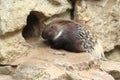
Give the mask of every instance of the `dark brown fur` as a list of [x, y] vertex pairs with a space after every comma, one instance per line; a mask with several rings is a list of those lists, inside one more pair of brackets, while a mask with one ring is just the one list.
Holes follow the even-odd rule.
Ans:
[[[63, 49], [70, 51], [77, 52], [91, 52], [93, 49], [96, 42], [96, 41], [93, 34], [90, 32], [91, 31], [87, 29], [86, 26], [83, 25], [77, 22], [70, 20], [59, 20], [57, 21], [51, 22], [51, 23], [47, 25], [47, 26], [42, 33], [42, 37], [48, 41], [49, 41], [52, 48], [60, 49], [64, 48]], [[56, 39], [53, 38], [62, 30], [63, 30], [61, 35]]]

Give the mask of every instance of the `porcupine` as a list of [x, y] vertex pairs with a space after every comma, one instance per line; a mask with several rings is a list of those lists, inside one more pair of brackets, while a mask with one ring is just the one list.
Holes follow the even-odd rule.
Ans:
[[96, 37], [95, 34], [92, 33], [91, 30], [86, 27], [86, 25], [83, 25], [75, 21], [71, 20], [58, 20], [54, 21], [48, 24], [45, 28], [42, 33], [42, 37], [49, 42], [52, 48], [61, 49], [63, 49], [74, 52], [87, 52], [98, 58], [105, 58], [103, 50], [101, 45], [99, 41]]

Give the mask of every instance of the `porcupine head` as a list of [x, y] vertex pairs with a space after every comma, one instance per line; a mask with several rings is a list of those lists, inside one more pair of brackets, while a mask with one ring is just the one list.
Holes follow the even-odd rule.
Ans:
[[[59, 32], [60, 31], [58, 27], [53, 26], [53, 24], [48, 24], [44, 29], [42, 33], [42, 37], [46, 40], [53, 41], [53, 40], [55, 37]], [[48, 28], [48, 26], [49, 26], [49, 27]]]

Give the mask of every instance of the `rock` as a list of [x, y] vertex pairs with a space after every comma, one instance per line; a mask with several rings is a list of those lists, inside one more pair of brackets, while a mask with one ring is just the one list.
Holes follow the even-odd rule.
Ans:
[[[44, 19], [52, 17], [52, 16], [64, 13], [68, 12], [66, 11], [70, 9], [71, 9], [71, 4], [66, 0], [48, 0], [33, 1], [25, 0], [21, 1], [11, 0], [13, 1], [5, 0], [7, 1], [1, 0], [0, 7], [1, 7], [0, 12], [0, 62], [5, 61], [3, 62], [7, 62], [10, 61], [16, 57], [16, 58], [22, 54], [26, 53], [27, 49], [28, 49], [28, 45], [26, 44], [25, 40], [22, 35], [22, 29], [27, 25], [26, 20], [27, 22], [27, 18], [31, 11], [32, 12], [36, 12], [34, 13], [40, 20], [38, 21], [42, 21], [40, 23], [41, 26], [42, 24]], [[39, 30], [36, 32], [35, 30], [35, 34], [36, 33], [40, 33]], [[35, 29], [37, 30], [38, 29], [40, 28]], [[30, 31], [29, 29], [28, 31]], [[30, 35], [29, 33], [28, 35]]]
[[10, 72], [13, 70], [9, 69], [12, 67], [8, 66], [6, 67], [4, 66], [0, 66], [0, 74], [8, 75], [12, 73]]
[[[32, 11], [37, 11], [43, 13], [45, 16], [50, 17], [56, 14], [60, 14], [61, 13], [66, 12], [66, 10], [71, 8], [71, 6], [67, 0], [56, 0], [55, 2], [59, 2], [61, 4], [59, 5], [54, 5], [51, 3], [48, 2], [51, 0], [47, 0], [33, 1], [26, 0], [22, 1], [14, 1], [16, 0], [11, 1], [7, 0], [7, 1], [2, 0], [1, 3], [1, 11], [0, 9], [1, 15], [1, 20], [0, 35], [2, 35], [6, 33], [6, 32], [10, 32], [21, 29], [25, 24], [26, 26], [26, 21], [28, 14]], [[53, 2], [54, 4], [54, 1], [52, 1]]]
[[[57, 50], [50, 48], [51, 47], [42, 42], [42, 39], [39, 39], [37, 42], [37, 39], [33, 39], [30, 41], [27, 42], [32, 44], [32, 48], [29, 49], [27, 55], [20, 58], [16, 60], [11, 64], [16, 65], [18, 65], [17, 69], [16, 69], [14, 74], [13, 75], [14, 79], [17, 78], [17, 80], [28, 79], [26, 78], [31, 78], [31, 80], [36, 80], [36, 78], [44, 80], [63, 80], [80, 80], [78, 79], [85, 80], [97, 80], [95, 79], [104, 80], [114, 80], [114, 78], [110, 75], [112, 74], [108, 74], [106, 70], [106, 73], [105, 70], [101, 69], [101, 67], [103, 64], [103, 62], [95, 58], [89, 54], [87, 53], [78, 53], [70, 52], [63, 50]], [[116, 67], [119, 67], [117, 64]], [[113, 65], [112, 63], [109, 65]], [[36, 76], [37, 74], [37, 78]], [[106, 66], [105, 67], [106, 69]], [[42, 74], [44, 75], [41, 75]], [[39, 76], [40, 75], [42, 76]]]
[[105, 71], [114, 77], [114, 78], [119, 80], [120, 78], [120, 62], [108, 61], [103, 61], [100, 68], [104, 71]]
[[[70, 15], [70, 9], [72, 8], [70, 3], [69, 0], [36, 0], [32, 1], [26, 0], [18, 0], [20, 1], [12, 0], [1, 0], [0, 3], [0, 62], [13, 64], [18, 65], [18, 67], [13, 69], [13, 68], [9, 66], [5, 67], [0, 67], [0, 80], [81, 80], [79, 79], [86, 80], [98, 80], [96, 79], [103, 80], [114, 80], [113, 77], [116, 79], [120, 79], [120, 64], [116, 62], [108, 61], [103, 61], [101, 65], [101, 61], [95, 58], [89, 54], [87, 53], [78, 53], [70, 52], [63, 50], [57, 50], [50, 48], [50, 46], [43, 41], [42, 38], [38, 39], [31, 39], [31, 41], [30, 41], [23, 36], [23, 31], [28, 24], [27, 20], [30, 13], [34, 14], [38, 19], [38, 26], [35, 30], [35, 34], [42, 32], [39, 29], [43, 27], [43, 23], [47, 24], [51, 21], [58, 19], [70, 19], [70, 17], [72, 13]], [[120, 36], [119, 19], [119, 7], [120, 1], [118, 0], [85, 0], [77, 0], [77, 2], [75, 8], [75, 19], [78, 20], [85, 20], [86, 23], [91, 26], [92, 29], [95, 30], [98, 36], [102, 41], [104, 49], [104, 51], [109, 51], [115, 47], [117, 44], [119, 47], [120, 43], [119, 36]], [[34, 26], [34, 25], [27, 29], [30, 31], [29, 29]], [[30, 35], [30, 33], [27, 34]]]
[[28, 43], [27, 45], [23, 37], [22, 36], [20, 31], [16, 31], [16, 32], [6, 34], [5, 36], [3, 35], [4, 36], [0, 36], [0, 54], [2, 54], [2, 57], [3, 55], [5, 61], [3, 62], [7, 62], [12, 60], [18, 57], [19, 56], [24, 55], [25, 51], [28, 49]]
[[[38, 79], [43, 80], [77, 80], [81, 79], [82, 80], [97, 80], [95, 79], [104, 80], [114, 80], [113, 77], [116, 79], [119, 78], [119, 73], [114, 71], [119, 70], [119, 64], [116, 63], [116, 65], [113, 64], [115, 63], [107, 62], [102, 62], [96, 59], [94, 57], [87, 53], [80, 53], [76, 54], [76, 53], [69, 52], [62, 50], [56, 50], [52, 49], [44, 44], [43, 45], [42, 41], [38, 41], [40, 42], [35, 42], [33, 45], [35, 46], [27, 52], [28, 55], [18, 59], [13, 63], [11, 64], [17, 64], [18, 66], [14, 73], [12, 75], [14, 80], [21, 80], [23, 79], [28, 80], [26, 79], [34, 80]], [[111, 67], [111, 69], [107, 68], [108, 66], [108, 65], [115, 65]], [[111, 72], [115, 72], [115, 74], [118, 74], [112, 77], [113, 73]], [[63, 55], [59, 55], [61, 54], [65, 54]], [[106, 74], [109, 73], [111, 74]], [[60, 54], [58, 54], [59, 52]], [[33, 43], [33, 40], [32, 41]]]
[[107, 59], [114, 61], [119, 61], [120, 63], [120, 46], [116, 46], [114, 49], [109, 52], [106, 52], [106, 55]]
[[[69, 72], [73, 72], [77, 74], [77, 73], [73, 71], [80, 71], [92, 69], [99, 69], [100, 65], [100, 61], [95, 58], [89, 54], [87, 53], [82, 53], [78, 54], [70, 52], [69, 52], [62, 50], [56, 50], [52, 49], [44, 44], [40, 40], [38, 44], [38, 42], [33, 43], [35, 44], [33, 45], [37, 44], [35, 48], [35, 45], [34, 48], [30, 49], [27, 54], [29, 55], [18, 59], [14, 62], [11, 64], [15, 64], [19, 65], [17, 69], [13, 75], [15, 80], [16, 77], [19, 80], [31, 78], [32, 79], [36, 79], [36, 78], [44, 80], [54, 80], [52, 79], [59, 80], [63, 80], [61, 79], [67, 80], [71, 80], [71, 75], [69, 75]], [[64, 54], [65, 55], [60, 55], [60, 54]]]
[[70, 20], [71, 19], [70, 15], [70, 11], [66, 11], [66, 12], [56, 15], [55, 15], [52, 17], [48, 19], [43, 23], [48, 24], [51, 22], [55, 20], [61, 19], [65, 19]]
[[50, 63], [49, 63], [46, 61], [39, 60], [33, 59], [26, 61], [18, 67], [13, 76], [14, 79], [17, 80], [15, 79], [20, 80], [24, 80], [22, 79], [29, 80], [27, 79], [32, 80], [52, 80], [56, 79], [59, 80], [57, 78], [63, 77], [66, 76], [66, 73], [58, 68], [54, 65]]
[[[78, 54], [74, 53], [70, 52], [72, 53], [62, 50], [60, 50], [60, 51], [52, 49], [47, 46], [44, 46], [45, 48], [40, 47], [43, 46], [42, 43], [39, 43], [39, 47], [34, 47], [34, 49], [29, 50], [28, 53], [29, 55], [27, 57], [23, 57], [17, 60], [13, 63], [11, 64], [19, 64], [18, 68], [17, 69], [13, 75], [14, 79], [18, 78], [17, 79], [17, 80], [28, 79], [34, 80], [38, 79], [43, 80], [62, 80], [80, 80], [78, 79], [85, 80], [91, 80], [95, 79], [104, 80], [102, 79], [109, 80], [114, 80], [113, 77], [105, 72], [99, 70], [101, 62], [98, 60], [94, 58], [94, 57], [87, 53], [82, 53]], [[59, 55], [62, 54], [62, 53], [65, 55]], [[60, 54], [56, 54], [59, 53], [61, 53]]]
[[104, 51], [108, 51], [107, 52], [113, 49], [116, 45], [120, 45], [120, 27], [119, 23], [120, 17], [119, 12], [120, 14], [120, 9], [119, 4], [120, 6], [120, 0], [91, 0], [93, 1], [89, 0], [77, 0], [75, 11], [75, 19], [78, 20], [85, 20], [86, 23], [91, 26], [91, 27], [96, 33], [97, 37], [101, 40], [103, 47]]
[[[34, 59], [32, 58], [43, 60], [48, 61], [63, 68], [67, 70], [87, 70], [91, 68], [95, 68], [95, 69], [100, 67], [100, 61], [92, 56], [88, 53], [77, 53], [79, 54], [75, 53], [69, 52], [62, 50], [58, 51], [60, 50], [56, 50], [49, 48], [47, 45], [46, 47], [44, 46], [44, 48], [42, 47], [44, 44], [41, 43], [43, 42], [39, 42], [39, 47], [32, 49], [31, 48], [28, 52], [29, 56], [27, 57]], [[18, 63], [20, 61], [18, 58], [18, 60], [14, 62], [14, 64]], [[57, 53], [63, 54], [65, 55], [60, 55]]]
[[13, 80], [11, 76], [5, 75], [1, 75], [0, 73], [0, 80]]
[[69, 72], [68, 74], [70, 75], [72, 79], [70, 80], [114, 80], [114, 78], [110, 75], [105, 72], [99, 70], [93, 69], [95, 70], [92, 69], [88, 70], [86, 72], [86, 70], [78, 72], [79, 71], [73, 72]]

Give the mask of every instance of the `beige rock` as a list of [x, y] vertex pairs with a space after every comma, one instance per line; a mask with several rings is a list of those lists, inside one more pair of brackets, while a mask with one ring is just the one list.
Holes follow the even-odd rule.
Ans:
[[120, 63], [120, 47], [118, 46], [117, 45], [114, 49], [109, 52], [106, 53], [107, 60], [108, 59], [114, 61], [119, 61]]
[[[58, 80], [62, 80], [62, 79], [66, 80], [70, 80], [71, 76], [70, 74], [69, 76], [69, 72], [73, 72], [76, 73], [76, 74], [78, 73], [73, 71], [79, 71], [93, 69], [99, 69], [100, 65], [100, 61], [91, 56], [90, 54], [86, 53], [80, 53], [76, 54], [76, 53], [69, 52], [62, 50], [56, 50], [52, 49], [48, 46], [44, 44], [41, 40], [32, 39], [31, 41], [28, 41], [28, 43], [31, 43], [32, 47], [33, 48], [29, 50], [27, 54], [29, 54], [28, 55], [18, 59], [14, 62], [11, 64], [16, 64], [20, 65], [15, 72], [14, 77], [15, 80], [16, 76], [18, 80], [29, 78], [34, 79], [32, 80], [36, 79], [35, 75], [38, 75], [38, 77], [38, 79], [47, 80], [54, 80], [52, 79]], [[77, 79], [79, 79], [79, 74], [78, 77]], [[41, 76], [39, 76], [39, 75], [43, 75]], [[33, 41], [35, 40], [36, 42]], [[46, 74], [43, 74], [44, 73]], [[95, 76], [94, 77], [95, 79]]]
[[105, 71], [111, 75], [116, 79], [120, 79], [120, 62], [109, 61], [106, 61], [102, 62], [102, 63], [100, 68], [104, 71]]
[[[26, 42], [22, 35], [22, 30], [25, 25], [26, 25], [26, 21], [27, 17], [31, 11], [37, 11], [38, 15], [36, 13], [36, 17], [37, 15], [42, 22], [43, 18], [47, 18], [48, 19], [46, 23], [53, 20], [58, 19], [58, 17], [60, 17], [70, 19], [70, 14], [69, 9], [71, 9], [71, 4], [70, 6], [69, 0], [36, 0], [32, 1], [26, 0], [18, 0], [20, 1], [12, 0], [1, 0], [0, 3], [0, 62], [1, 62], [5, 59], [4, 63], [5, 62], [7, 62], [15, 60], [12, 64], [18, 65], [18, 66], [15, 70], [15, 71], [9, 68], [11, 70], [4, 70], [7, 68], [1, 68], [0, 73], [3, 74], [9, 74], [13, 76], [5, 75], [0, 75], [0, 80], [12, 80], [12, 77], [16, 80], [72, 80], [80, 80], [78, 79], [87, 80], [91, 80], [95, 79], [104, 80], [114, 80], [113, 77], [117, 78], [118, 80], [119, 76], [119, 65], [118, 63], [104, 62], [101, 65], [100, 61], [89, 54], [87, 53], [81, 53], [75, 54], [77, 53], [70, 52], [63, 50], [58, 50], [52, 49], [47, 45], [43, 41], [42, 39], [34, 39], [31, 41], [27, 40]], [[107, 40], [107, 44], [103, 44], [104, 46], [105, 51], [108, 51], [114, 48], [115, 45], [119, 45], [120, 42], [119, 37], [119, 32], [120, 28], [118, 26], [117, 27], [119, 18], [118, 11], [119, 13], [119, 8], [117, 8], [119, 4], [119, 0], [95, 0], [93, 3], [93, 0], [78, 0], [76, 8], [76, 19], [80, 20], [81, 19], [85, 20], [89, 25], [94, 26], [92, 27], [95, 31], [99, 31], [97, 33], [99, 38], [104, 42]], [[110, 65], [116, 64], [112, 67], [116, 67], [114, 68], [110, 68], [105, 64], [109, 64], [110, 63]], [[28, 51], [28, 44], [31, 45]], [[110, 38], [108, 35], [106, 38], [106, 34], [110, 35]], [[105, 30], [109, 30], [107, 32], [103, 31]], [[100, 71], [100, 69], [104, 70], [105, 71]], [[106, 72], [110, 73], [110, 75], [106, 73]], [[82, 3], [78, 5], [81, 1]], [[106, 12], [104, 13], [101, 12]], [[43, 16], [40, 15], [42, 14]], [[105, 26], [110, 26], [108, 27]]]
[[119, 8], [120, 3], [120, 0], [77, 0], [75, 14], [75, 19], [80, 20], [85, 20], [87, 24], [91, 26], [92, 29], [96, 32], [98, 37], [102, 42], [103, 47], [104, 51], [109, 51], [115, 47], [116, 45], [120, 45], [120, 14], [119, 16], [120, 12], [120, 6]]
[[[41, 22], [42, 20], [42, 19], [46, 17], [50, 17], [55, 15], [64, 13], [65, 12], [69, 9], [71, 9], [71, 7], [70, 3], [66, 0], [56, 0], [52, 1], [48, 0], [37, 0], [33, 1], [25, 0], [20, 1], [12, 0], [1, 0], [0, 3], [0, 61], [1, 63], [4, 59], [8, 59], [5, 61], [9, 61], [15, 57], [16, 57], [17, 59], [18, 55], [22, 54], [23, 55], [26, 51], [28, 49], [26, 45], [26, 43], [23, 37], [22, 36], [22, 30], [25, 25], [26, 25], [26, 21], [27, 17], [31, 11], [37, 11], [39, 15], [39, 16], [36, 14], [40, 19]], [[43, 17], [42, 15], [41, 17], [41, 14], [45, 16]]]
[[13, 76], [14, 79], [17, 80], [24, 80], [22, 79], [27, 80], [51, 80], [56, 79], [63, 76], [63, 78], [66, 74], [66, 73], [58, 68], [54, 65], [46, 61], [39, 60], [35, 59], [31, 59], [30, 61], [29, 59], [26, 61], [18, 67]]
[[19, 31], [18, 31], [11, 33], [7, 33], [7, 34], [0, 37], [0, 53], [3, 57], [5, 60], [5, 62], [11, 61], [13, 59], [17, 58], [19, 56], [24, 55], [24, 54], [28, 48], [28, 46], [25, 41], [23, 37], [22, 36], [21, 32]]
[[58, 1], [60, 0], [56, 1], [58, 0], [55, 1], [60, 3], [60, 5], [53, 5], [53, 4], [48, 1], [50, 0], [41, 0], [37, 1], [39, 0], [32, 1], [26, 0], [21, 1], [11, 0], [13, 1], [5, 0], [7, 1], [2, 0], [0, 4], [1, 10], [0, 8], [1, 20], [0, 35], [2, 35], [6, 33], [6, 32], [10, 32], [21, 29], [25, 24], [26, 26], [26, 19], [28, 15], [30, 12], [31, 11], [37, 11], [43, 13], [45, 16], [50, 17], [56, 14], [59, 14], [65, 12], [66, 10], [71, 8], [71, 6], [67, 0], [62, 0]]
[[[87, 54], [81, 54], [69, 53], [56, 51], [52, 50], [54, 51], [52, 53], [50, 49], [50, 53], [46, 48], [46, 52], [44, 52], [44, 49], [37, 50], [36, 49], [29, 51], [31, 52], [27, 58], [28, 59], [35, 59], [40, 60], [47, 61], [54, 64], [54, 65], [58, 65], [56, 66], [61, 68], [61, 69], [70, 71], [77, 70], [79, 71], [84, 70], [88, 70], [92, 68], [95, 69], [99, 69], [100, 65], [100, 61], [92, 57], [91, 55]], [[15, 62], [11, 63], [15, 65], [18, 64], [22, 64], [25, 60], [26, 62], [26, 58], [25, 57], [21, 57], [23, 58], [17, 59]], [[56, 54], [56, 53], [60, 53], [61, 54]]]
[[[87, 53], [76, 53], [70, 52], [63, 50], [56, 50], [51, 48], [43, 42], [42, 43], [42, 39], [33, 38], [28, 41], [26, 41], [32, 45], [32, 46], [28, 51], [27, 55], [20, 58], [16, 60], [11, 64], [16, 65], [18, 65], [18, 67], [14, 74], [13, 75], [15, 80], [16, 76], [18, 80], [29, 78], [30, 79], [31, 77], [31, 80], [36, 80], [36, 78], [44, 80], [64, 80], [94, 80], [92, 79], [97, 80], [114, 80], [111, 74], [105, 73], [108, 71], [104, 70], [108, 67], [104, 65], [102, 61], [102, 65], [100, 60], [98, 60], [89, 54]], [[119, 65], [116, 65], [115, 68], [119, 67]], [[111, 63], [110, 65], [114, 65], [112, 63], [110, 62]], [[108, 66], [109, 64], [109, 62], [108, 61]], [[119, 69], [120, 68], [116, 69], [119, 70]], [[37, 76], [37, 77], [35, 76], [36, 74]], [[100, 67], [103, 66], [102, 68]], [[113, 67], [115, 66], [111, 66]], [[40, 75], [42, 76], [39, 76]]]
[[12, 67], [8, 66], [0, 66], [0, 74], [2, 74], [6, 75], [11, 74], [11, 70], [9, 69]]
[[[95, 58], [89, 54], [87, 53], [77, 53], [69, 52], [62, 50], [58, 50], [52, 49], [49, 47], [47, 46], [49, 45], [45, 45], [42, 40], [39, 40], [37, 43], [37, 39], [35, 43], [34, 41], [32, 40], [33, 41], [29, 43], [31, 43], [34, 42], [34, 44], [31, 45], [34, 45], [34, 48], [29, 50], [28, 53], [29, 54], [28, 57], [34, 59], [32, 58], [43, 60], [48, 61], [56, 65], [60, 66], [64, 69], [69, 70], [86, 70], [91, 68], [95, 68], [95, 69], [100, 67], [99, 64], [100, 66], [100, 61]], [[14, 64], [20, 62], [18, 61], [22, 61], [18, 59], [18, 60], [14, 62]]]
[[53, 16], [45, 21], [44, 23], [47, 24], [55, 20], [62, 19], [66, 19], [70, 20], [71, 19], [70, 15], [70, 11], [66, 11], [66, 12], [56, 15]]
[[0, 80], [13, 80], [11, 76], [5, 75], [0, 75]]
[[90, 70], [86, 70], [88, 71], [84, 70], [79, 72], [78, 71], [74, 72], [69, 72], [68, 74], [71, 76], [72, 80], [114, 80], [114, 78], [110, 75], [105, 72], [99, 70], [93, 69], [95, 70], [91, 69]]
[[[31, 78], [31, 80], [36, 80], [38, 77], [38, 79], [47, 80], [80, 80], [78, 79], [85, 80], [91, 80], [95, 79], [104, 80], [114, 80], [113, 77], [105, 72], [99, 70], [100, 66], [100, 61], [94, 58], [94, 57], [87, 53], [75, 53], [69, 52], [62, 50], [56, 50], [52, 49], [46, 45], [40, 40], [38, 40], [38, 42], [34, 42], [34, 40], [37, 41], [35, 38], [30, 41], [27, 42], [32, 44], [32, 50], [31, 48], [28, 52], [28, 55], [18, 59], [14, 62], [11, 64], [19, 64], [19, 65], [13, 76], [14, 76], [14, 80], [17, 76], [17, 80], [26, 79]], [[37, 77], [36, 76], [37, 74]]]

